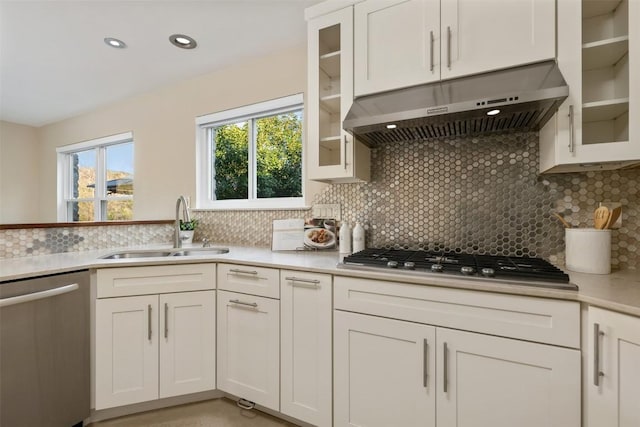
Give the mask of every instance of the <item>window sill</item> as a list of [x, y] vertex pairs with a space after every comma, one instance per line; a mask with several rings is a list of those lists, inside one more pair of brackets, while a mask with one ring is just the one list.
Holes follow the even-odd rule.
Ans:
[[295, 210], [309, 210], [312, 208], [306, 205], [303, 200], [284, 200], [257, 200], [253, 201], [241, 200], [229, 200], [209, 203], [192, 209], [193, 212], [202, 211], [253, 211], [257, 210], [270, 211]]

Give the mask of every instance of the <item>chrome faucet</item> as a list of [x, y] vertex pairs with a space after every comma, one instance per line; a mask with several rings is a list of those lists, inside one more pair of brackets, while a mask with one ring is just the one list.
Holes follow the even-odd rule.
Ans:
[[179, 219], [180, 211], [180, 205], [182, 204], [183, 210], [182, 208], [183, 220], [185, 222], [190, 222], [190, 216], [188, 208], [188, 205], [184, 196], [179, 196], [176, 203], [175, 225], [174, 236], [174, 248], [182, 248], [182, 240], [180, 236], [180, 217]]

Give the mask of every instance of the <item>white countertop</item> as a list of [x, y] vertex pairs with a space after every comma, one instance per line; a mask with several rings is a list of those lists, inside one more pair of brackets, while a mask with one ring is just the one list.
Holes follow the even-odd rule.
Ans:
[[[0, 260], [0, 281], [7, 281], [84, 269], [147, 265], [161, 265], [206, 262], [226, 262], [333, 274], [338, 275], [404, 282], [409, 283], [521, 295], [579, 301], [633, 315], [640, 316], [640, 270], [625, 270], [606, 275], [598, 275], [568, 272], [572, 283], [579, 287], [578, 292], [574, 291], [535, 287], [501, 281], [467, 279], [462, 277], [440, 276], [411, 276], [390, 272], [376, 272], [342, 269], [336, 267], [342, 257], [336, 252], [273, 252], [267, 248], [243, 247], [228, 246], [230, 250], [228, 254], [181, 257], [104, 260], [98, 257], [126, 248], [68, 253]], [[162, 246], [144, 247], [144, 249], [170, 248], [169, 245]]]

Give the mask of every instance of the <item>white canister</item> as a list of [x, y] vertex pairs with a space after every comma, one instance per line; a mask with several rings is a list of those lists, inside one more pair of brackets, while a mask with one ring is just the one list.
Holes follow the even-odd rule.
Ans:
[[349, 224], [346, 222], [342, 222], [339, 233], [339, 252], [345, 254], [351, 253], [351, 230]]
[[365, 249], [365, 231], [363, 226], [358, 222], [357, 222], [353, 230], [353, 253], [359, 252]]
[[566, 228], [565, 239], [566, 265], [567, 269], [571, 271], [596, 274], [609, 274], [611, 271], [611, 230], [608, 229], [604, 230], [588, 228]]

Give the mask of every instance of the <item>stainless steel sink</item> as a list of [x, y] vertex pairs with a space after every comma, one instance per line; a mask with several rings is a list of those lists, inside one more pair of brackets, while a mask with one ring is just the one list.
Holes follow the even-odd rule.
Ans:
[[172, 256], [172, 251], [156, 251], [158, 250], [150, 251], [143, 250], [137, 251], [131, 251], [127, 250], [110, 254], [99, 258], [104, 259], [126, 259], [139, 258], [162, 257]]
[[229, 252], [229, 248], [223, 248], [210, 247], [206, 248], [193, 248], [183, 249], [175, 251], [171, 254], [174, 256], [193, 256], [214, 255], [225, 254]]
[[229, 248], [210, 247], [205, 248], [191, 248], [162, 250], [125, 250], [117, 252], [100, 257], [100, 259], [127, 259], [146, 258], [178, 256], [201, 256], [225, 254], [229, 252]]

